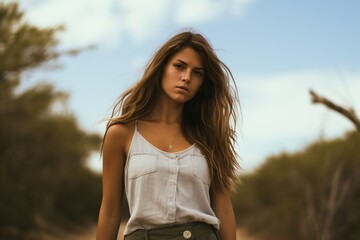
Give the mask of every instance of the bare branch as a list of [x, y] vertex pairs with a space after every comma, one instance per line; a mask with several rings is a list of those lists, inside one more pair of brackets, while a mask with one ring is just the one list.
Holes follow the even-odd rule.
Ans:
[[356, 130], [360, 132], [360, 120], [353, 108], [348, 108], [348, 109], [338, 105], [328, 99], [324, 97], [320, 96], [312, 90], [309, 91], [309, 92], [311, 96], [312, 103], [316, 104], [317, 103], [323, 104], [324, 105], [332, 110], [337, 112], [349, 119], [355, 126]]

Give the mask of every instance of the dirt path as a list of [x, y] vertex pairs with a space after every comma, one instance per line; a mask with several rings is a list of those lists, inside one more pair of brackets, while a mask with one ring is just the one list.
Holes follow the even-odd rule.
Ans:
[[249, 235], [244, 229], [238, 228], [237, 229], [237, 240], [261, 240], [257, 238]]
[[[76, 234], [72, 234], [65, 237], [64, 240], [95, 240], [96, 236], [96, 226], [91, 228], [85, 232]], [[256, 238], [248, 235], [245, 230], [241, 229], [237, 229], [237, 239], [240, 240], [260, 240]], [[120, 228], [119, 235], [118, 239], [121, 240], [122, 238], [122, 233], [124, 229], [124, 225], [122, 224]]]

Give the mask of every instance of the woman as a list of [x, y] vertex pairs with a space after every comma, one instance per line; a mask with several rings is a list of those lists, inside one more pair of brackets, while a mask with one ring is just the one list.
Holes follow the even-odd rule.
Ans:
[[169, 39], [154, 55], [147, 66], [142, 77], [138, 83], [121, 95], [114, 109], [111, 119], [108, 123], [103, 144], [103, 194], [99, 217], [97, 239], [101, 240], [116, 239], [119, 227], [121, 203], [124, 191], [129, 205], [130, 217], [124, 232], [125, 240], [156, 239], [210, 239], [236, 240], [235, 219], [229, 194], [232, 184], [236, 179], [238, 165], [234, 148], [235, 135], [234, 126], [230, 125], [230, 120], [236, 121], [235, 106], [237, 98], [232, 94], [229, 80], [233, 80], [231, 72], [217, 57], [208, 41], [202, 35], [191, 32], [183, 32]]

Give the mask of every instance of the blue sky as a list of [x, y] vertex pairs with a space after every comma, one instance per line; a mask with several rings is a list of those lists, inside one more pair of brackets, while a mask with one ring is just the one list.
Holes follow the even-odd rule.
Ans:
[[[207, 36], [220, 57], [230, 68], [235, 76], [239, 92], [242, 110], [242, 123], [239, 128], [238, 152], [242, 159], [239, 160], [245, 172], [251, 171], [261, 164], [267, 156], [285, 151], [297, 151], [321, 136], [328, 138], [336, 137], [353, 128], [350, 122], [321, 106], [311, 104], [308, 92], [310, 88], [344, 106], [352, 106], [360, 115], [360, 1], [352, 0], [295, 0], [291, 1], [279, 0], [184, 0], [180, 1], [160, 0], [24, 0], [19, 1], [21, 8], [25, 10], [27, 20], [37, 25], [44, 26], [65, 25], [66, 30], [58, 36], [61, 40], [60, 48], [65, 49], [96, 44], [96, 49], [87, 51], [75, 57], [64, 57], [60, 61], [63, 67], [55, 71], [42, 69], [24, 75], [24, 88], [40, 81], [53, 82], [58, 89], [70, 92], [69, 109], [78, 117], [80, 125], [87, 130], [103, 133], [105, 124], [99, 122], [108, 116], [112, 105], [119, 94], [138, 79], [146, 62], [154, 51], [166, 40], [181, 29], [190, 27]], [[102, 165], [95, 153], [90, 162], [91, 166]]]

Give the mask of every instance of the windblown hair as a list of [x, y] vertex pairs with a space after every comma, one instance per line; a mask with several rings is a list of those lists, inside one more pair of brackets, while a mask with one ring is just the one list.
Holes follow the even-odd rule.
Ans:
[[[236, 105], [238, 101], [236, 86], [232, 73], [226, 65], [218, 58], [209, 42], [200, 34], [187, 31], [177, 34], [160, 47], [150, 60], [140, 80], [132, 87], [124, 92], [117, 101], [113, 110], [111, 118], [107, 125], [107, 129], [112, 125], [122, 123], [128, 123], [146, 116], [152, 111], [157, 103], [157, 98], [161, 90], [160, 84], [165, 66], [170, 58], [185, 47], [192, 47], [201, 57], [204, 65], [205, 73], [204, 80], [198, 93], [189, 101], [184, 104], [181, 129], [184, 135], [190, 142], [195, 142], [205, 156], [209, 166], [212, 183], [212, 190], [216, 192], [220, 192], [231, 189], [238, 176], [237, 171], [239, 167], [237, 160], [237, 155], [234, 148], [236, 137], [235, 126], [236, 128]], [[231, 88], [230, 81], [233, 81], [235, 88]]]

